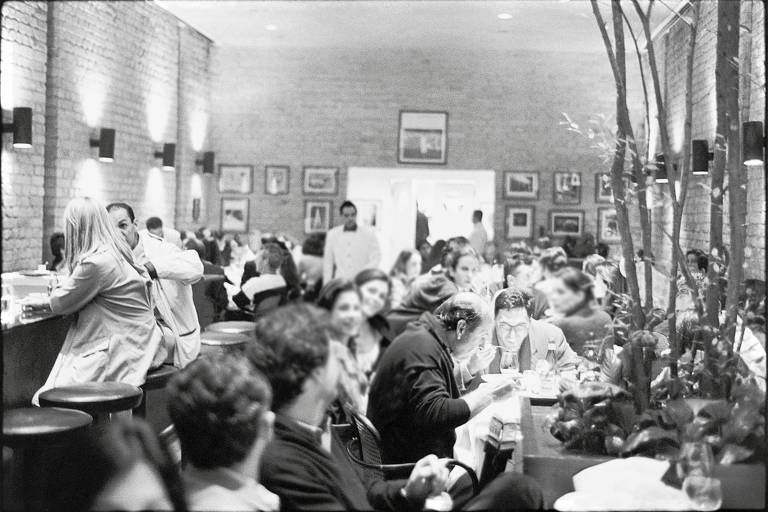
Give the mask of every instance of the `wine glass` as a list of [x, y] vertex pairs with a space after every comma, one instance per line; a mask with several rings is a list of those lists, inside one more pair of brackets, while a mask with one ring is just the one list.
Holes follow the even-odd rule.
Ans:
[[714, 464], [714, 458], [710, 444], [703, 442], [686, 442], [681, 446], [677, 467], [677, 474], [683, 480], [682, 488], [690, 500], [695, 510], [708, 511], [719, 509], [722, 503], [722, 492], [720, 480], [711, 477]]
[[708, 477], [712, 475], [712, 471], [714, 464], [714, 459], [711, 447], [708, 443], [699, 441], [697, 442], [686, 442], [682, 444], [678, 458], [677, 472], [680, 480], [692, 475]]
[[502, 349], [500, 356], [500, 370], [502, 374], [513, 374], [519, 372], [519, 358], [518, 354], [514, 351], [509, 349]]

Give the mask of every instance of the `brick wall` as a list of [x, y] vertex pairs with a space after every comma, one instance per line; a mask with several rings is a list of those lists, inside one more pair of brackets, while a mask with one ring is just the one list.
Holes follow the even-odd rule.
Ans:
[[[24, 50], [12, 67], [19, 70], [16, 87], [28, 94], [39, 128], [34, 132], [38, 138], [32, 152], [21, 160], [20, 151], [13, 152], [17, 165], [3, 169], [3, 208], [4, 222], [3, 271], [33, 266], [50, 257], [47, 241], [52, 232], [63, 229], [62, 216], [68, 200], [79, 195], [92, 195], [105, 202], [121, 200], [133, 205], [140, 222], [153, 215], [161, 216], [168, 225], [190, 223], [191, 202], [188, 198], [195, 157], [189, 126], [179, 123], [198, 118], [187, 113], [193, 109], [207, 113], [209, 41], [181, 23], [171, 14], [149, 2], [8, 2], [3, 5], [3, 57], [7, 40]], [[98, 162], [97, 149], [89, 147], [89, 139], [97, 136], [99, 127], [116, 129], [115, 158], [113, 163]], [[153, 154], [166, 142], [177, 142], [177, 171], [162, 171]], [[7, 161], [4, 143], [3, 164]]]
[[[502, 197], [503, 170], [536, 170], [541, 172], [540, 200], [526, 202], [535, 206], [536, 226], [546, 226], [552, 203], [552, 174], [556, 169], [582, 172], [582, 203], [574, 208], [586, 211], [586, 231], [596, 233], [597, 212], [594, 200], [594, 173], [609, 169], [586, 140], [569, 132], [560, 124], [562, 111], [584, 124], [589, 115], [614, 113], [615, 87], [605, 53], [552, 54], [480, 49], [400, 50], [387, 49], [299, 48], [269, 49], [216, 47], [213, 62], [213, 137], [219, 163], [254, 165], [254, 192], [251, 196], [251, 227], [271, 231], [285, 231], [303, 240], [302, 165], [340, 166], [340, 192], [334, 199], [335, 208], [346, 195], [346, 169], [353, 166], [407, 167], [396, 163], [399, 110], [437, 110], [449, 113], [447, 164], [438, 168], [497, 170], [496, 237], [503, 237], [505, 201]], [[264, 195], [264, 165], [289, 165], [291, 169], [289, 196]], [[211, 189], [208, 218], [219, 220], [219, 195]]]

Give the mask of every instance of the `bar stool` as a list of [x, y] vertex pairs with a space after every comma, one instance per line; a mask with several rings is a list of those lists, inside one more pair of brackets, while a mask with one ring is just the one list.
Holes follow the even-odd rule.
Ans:
[[12, 459], [9, 466], [11, 470], [4, 478], [10, 485], [5, 496], [3, 508], [7, 510], [44, 510], [50, 508], [46, 500], [49, 495], [48, 483], [52, 481], [55, 476], [52, 471], [61, 459], [61, 448], [77, 440], [79, 436], [86, 433], [93, 420], [91, 416], [84, 412], [70, 409], [29, 407], [4, 411], [3, 418], [3, 445], [12, 448]]
[[224, 352], [233, 353], [242, 353], [248, 343], [254, 340], [252, 336], [239, 333], [232, 333], [213, 331], [204, 331], [201, 335], [201, 355]]
[[224, 321], [220, 322], [215, 322], [210, 324], [205, 328], [204, 332], [215, 332], [231, 334], [243, 334], [252, 337], [255, 326], [255, 322], [245, 321]]
[[164, 364], [157, 368], [148, 371], [144, 385], [140, 386], [143, 391], [143, 398], [138, 406], [133, 410], [133, 414], [146, 419], [146, 406], [149, 392], [164, 389], [170, 378], [178, 372], [177, 368], [169, 364]]
[[94, 424], [99, 425], [109, 421], [109, 415], [117, 412], [130, 411], [135, 408], [141, 403], [143, 393], [140, 388], [126, 383], [116, 382], [89, 382], [83, 384], [59, 387], [47, 390], [39, 395], [39, 399], [41, 407], [60, 407], [79, 410], [90, 414], [94, 419]]

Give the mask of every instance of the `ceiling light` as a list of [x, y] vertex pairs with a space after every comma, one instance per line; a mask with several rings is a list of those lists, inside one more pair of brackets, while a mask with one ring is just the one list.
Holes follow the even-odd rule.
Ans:
[[503, 20], [508, 20], [512, 19], [512, 15], [508, 13], [499, 13], [497, 16], [498, 19]]
[[268, 31], [273, 31], [277, 30], [277, 26], [273, 24], [268, 24], [263, 28]]

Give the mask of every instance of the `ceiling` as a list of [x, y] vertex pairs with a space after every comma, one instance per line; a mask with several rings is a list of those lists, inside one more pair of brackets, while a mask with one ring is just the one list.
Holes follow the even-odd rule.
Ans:
[[[514, 49], [535, 51], [584, 52], [604, 51], [589, 1], [584, 0], [448, 1], [260, 1], [154, 0], [161, 6], [214, 41], [219, 46], [263, 48], [297, 47], [332, 48], [463, 48]], [[659, 0], [663, 3], [654, 9], [653, 25], [657, 24], [672, 12], [667, 6], [677, 5], [680, 0]], [[601, 0], [601, 7], [605, 20], [610, 22], [610, 8], [606, 0]], [[501, 19], [497, 16], [503, 13], [509, 19]]]

